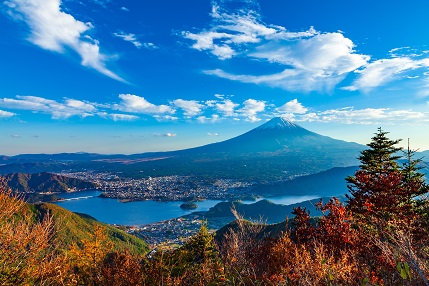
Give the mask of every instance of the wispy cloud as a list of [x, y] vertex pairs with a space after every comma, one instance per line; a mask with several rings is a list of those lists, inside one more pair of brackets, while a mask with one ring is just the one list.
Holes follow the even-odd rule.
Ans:
[[220, 116], [216, 114], [214, 114], [209, 117], [205, 116], [201, 116], [197, 117], [197, 121], [204, 124], [205, 123], [215, 123], [221, 120]]
[[86, 112], [93, 112], [97, 109], [96, 108], [93, 104], [86, 102], [78, 100], [72, 99], [66, 99], [65, 101], [65, 105], [72, 108]]
[[16, 114], [11, 112], [0, 110], [0, 119], [3, 118], [9, 118], [15, 116]]
[[316, 90], [329, 92], [351, 72], [367, 64], [369, 56], [356, 53], [354, 49], [354, 43], [340, 32], [324, 33], [317, 31], [312, 27], [305, 31], [289, 31], [284, 27], [263, 23], [257, 10], [241, 9], [237, 11], [230, 11], [215, 3], [211, 12], [212, 19], [211, 27], [195, 33], [187, 31], [182, 33], [183, 37], [194, 42], [191, 47], [200, 51], [207, 51], [224, 61], [233, 57], [242, 57], [252, 59], [257, 59], [283, 66], [284, 70], [276, 74], [255, 75], [234, 74], [220, 69], [206, 70], [205, 73], [232, 80], [257, 84], [264, 84], [294, 91], [309, 91]]
[[51, 115], [53, 119], [64, 119], [68, 118], [72, 116], [86, 117], [94, 115], [91, 113], [96, 109], [92, 104], [85, 102], [71, 99], [67, 99], [62, 103], [56, 101], [34, 96], [16, 96], [16, 99], [10, 98], [6, 98], [0, 99], [0, 106], [11, 109], [26, 110], [42, 113], [49, 114]]
[[139, 117], [134, 115], [124, 114], [119, 114], [115, 113], [111, 114], [104, 112], [100, 112], [96, 114], [103, 118], [111, 119], [116, 122], [117, 121], [133, 121], [139, 119]]
[[320, 122], [334, 122], [348, 124], [396, 124], [401, 123], [412, 124], [429, 122], [429, 114], [422, 112], [410, 110], [402, 110], [386, 108], [374, 108], [356, 109], [352, 107], [347, 107], [345, 108], [333, 109], [322, 111], [318, 111], [304, 114], [296, 118], [296, 121], [306, 121], [311, 122], [315, 121]]
[[195, 41], [191, 48], [202, 51], [208, 51], [220, 59], [227, 59], [240, 54], [245, 45], [251, 43], [259, 43], [263, 37], [267, 37], [276, 33], [277, 29], [273, 27], [268, 27], [259, 21], [259, 15], [251, 11], [247, 11], [237, 14], [229, 13], [220, 6], [214, 3], [211, 15], [213, 20], [212, 27], [208, 30], [204, 30], [197, 33], [187, 31], [181, 32], [184, 38]]
[[137, 49], [143, 48], [151, 50], [158, 49], [158, 46], [150, 42], [143, 42], [139, 41], [136, 35], [132, 33], [125, 33], [121, 31], [119, 32], [117, 32], [113, 33], [113, 35], [122, 39], [127, 42], [129, 42], [133, 44]]
[[152, 116], [156, 119], [156, 120], [160, 122], [177, 121], [179, 120], [179, 117], [170, 115], [162, 115], [156, 114]]
[[[135, 115], [123, 114], [108, 112], [112, 104], [102, 104], [66, 98], [62, 102], [35, 96], [16, 96], [16, 98], [0, 98], [0, 106], [10, 109], [31, 111], [35, 113], [49, 114], [52, 118], [57, 120], [66, 119], [75, 116], [83, 118], [97, 116], [115, 121], [130, 121], [139, 119], [139, 117]], [[6, 115], [17, 115], [14, 113], [8, 112], [4, 111]], [[2, 113], [0, 110], [0, 118]], [[99, 110], [101, 106], [102, 110]]]
[[190, 41], [190, 48], [208, 53], [224, 61], [236, 57], [247, 59], [254, 64], [259, 62], [263, 63], [265, 71], [267, 64], [272, 64], [276, 72], [266, 72], [258, 75], [232, 72], [226, 69], [208, 69], [202, 70], [205, 74], [239, 82], [276, 87], [295, 92], [307, 92], [316, 91], [330, 94], [347, 76], [351, 74], [352, 83], [342, 88], [343, 90], [369, 92], [374, 89], [385, 86], [395, 81], [412, 80], [417, 83], [412, 86], [417, 89], [417, 95], [425, 96], [429, 95], [429, 87], [427, 77], [429, 66], [428, 52], [409, 47], [394, 48], [387, 52], [387, 57], [372, 60], [370, 55], [360, 53], [355, 50], [356, 46], [352, 39], [348, 38], [340, 31], [331, 32], [327, 31], [318, 31], [313, 27], [300, 31], [292, 31], [284, 27], [272, 24], [268, 24], [263, 21], [257, 6], [251, 1], [243, 1], [244, 5], [231, 9], [226, 5], [228, 1], [214, 1], [211, 14], [211, 24], [198, 30], [182, 32], [182, 37]]
[[140, 48], [142, 47], [142, 43], [138, 40], [135, 34], [129, 33], [128, 34], [121, 31], [122, 32], [117, 32], [113, 33], [113, 35], [122, 39], [125, 41], [132, 43], [136, 48]]
[[106, 7], [107, 4], [111, 2], [111, 0], [92, 0], [92, 2], [99, 5], [103, 7]]
[[142, 44], [143, 47], [150, 50], [154, 50], [159, 48], [158, 46], [153, 43], [149, 42], [146, 42]]
[[368, 64], [364, 69], [356, 71], [359, 76], [352, 85], [344, 88], [344, 89], [353, 91], [360, 90], [367, 92], [377, 87], [382, 86], [390, 82], [399, 78], [419, 78], [407, 76], [407, 72], [422, 68], [426, 68], [429, 67], [429, 61], [425, 59], [421, 60], [413, 59], [409, 57], [401, 57], [397, 56], [392, 58], [378, 60]]
[[[38, 46], [44, 49], [60, 53], [66, 53], [67, 49], [71, 49], [78, 53], [82, 59], [81, 63], [82, 65], [93, 69], [113, 79], [124, 82], [125, 80], [107, 68], [106, 63], [110, 57], [100, 52], [99, 41], [91, 37], [88, 33], [94, 26], [90, 23], [85, 23], [74, 18], [74, 16], [61, 10], [61, 0], [9, 0], [4, 3], [10, 8], [10, 12], [17, 21], [24, 21], [29, 26], [30, 30], [29, 41]], [[101, 3], [106, 1], [97, 1]]]

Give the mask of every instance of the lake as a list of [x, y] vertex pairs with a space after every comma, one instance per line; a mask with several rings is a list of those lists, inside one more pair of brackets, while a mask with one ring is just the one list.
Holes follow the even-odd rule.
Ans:
[[[122, 203], [115, 199], [101, 198], [97, 196], [103, 192], [94, 190], [85, 191], [72, 193], [66, 193], [59, 195], [67, 200], [55, 203], [58, 205], [73, 212], [85, 213], [93, 217], [102, 222], [110, 224], [127, 225], [141, 225], [179, 217], [185, 215], [189, 214], [195, 211], [205, 211], [222, 201], [218, 200], [208, 200], [196, 203], [199, 207], [195, 210], [184, 210], [179, 207], [184, 202], [171, 202], [139, 201]], [[291, 204], [317, 198], [316, 196], [285, 196], [283, 197], [270, 197], [269, 200], [277, 204]], [[244, 201], [244, 203], [254, 203], [254, 201]]]

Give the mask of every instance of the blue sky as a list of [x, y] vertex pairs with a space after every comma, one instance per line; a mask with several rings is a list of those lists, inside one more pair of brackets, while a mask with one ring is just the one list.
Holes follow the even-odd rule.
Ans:
[[131, 153], [180, 149], [228, 139], [251, 129], [276, 116], [282, 116], [312, 131], [335, 138], [366, 144], [379, 126], [390, 132], [392, 138], [410, 138], [413, 148], [429, 149], [429, 19], [429, 1], [409, 1], [406, 6], [400, 1], [291, 1], [280, 0], [260, 1], [216, 1], [194, 0], [185, 1], [139, 0], [5, 0], [0, 5], [0, 52], [2, 56], [0, 72], [0, 154], [76, 152]]

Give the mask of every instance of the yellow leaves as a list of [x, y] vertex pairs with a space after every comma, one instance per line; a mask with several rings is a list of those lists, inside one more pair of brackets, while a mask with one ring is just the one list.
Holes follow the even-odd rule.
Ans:
[[70, 263], [75, 267], [74, 275], [78, 281], [83, 281], [90, 282], [90, 284], [97, 284], [101, 278], [100, 270], [101, 272], [101, 265], [106, 256], [113, 248], [113, 244], [109, 241], [105, 228], [95, 225], [90, 239], [83, 239], [81, 247], [74, 243], [72, 245], [68, 253], [70, 258]]
[[11, 191], [2, 186], [2, 182], [0, 179], [0, 284], [4, 285], [23, 284], [33, 284], [44, 280], [48, 275], [49, 269], [52, 265], [55, 257], [51, 245], [51, 241], [53, 237], [54, 223], [51, 216], [47, 215], [41, 222], [34, 222], [24, 202], [16, 197], [11, 197]]

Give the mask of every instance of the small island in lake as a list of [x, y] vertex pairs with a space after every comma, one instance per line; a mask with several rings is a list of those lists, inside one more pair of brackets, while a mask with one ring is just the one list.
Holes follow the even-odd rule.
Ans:
[[198, 208], [197, 204], [196, 204], [192, 202], [186, 202], [182, 204], [181, 203], [180, 208], [187, 210], [195, 209]]

